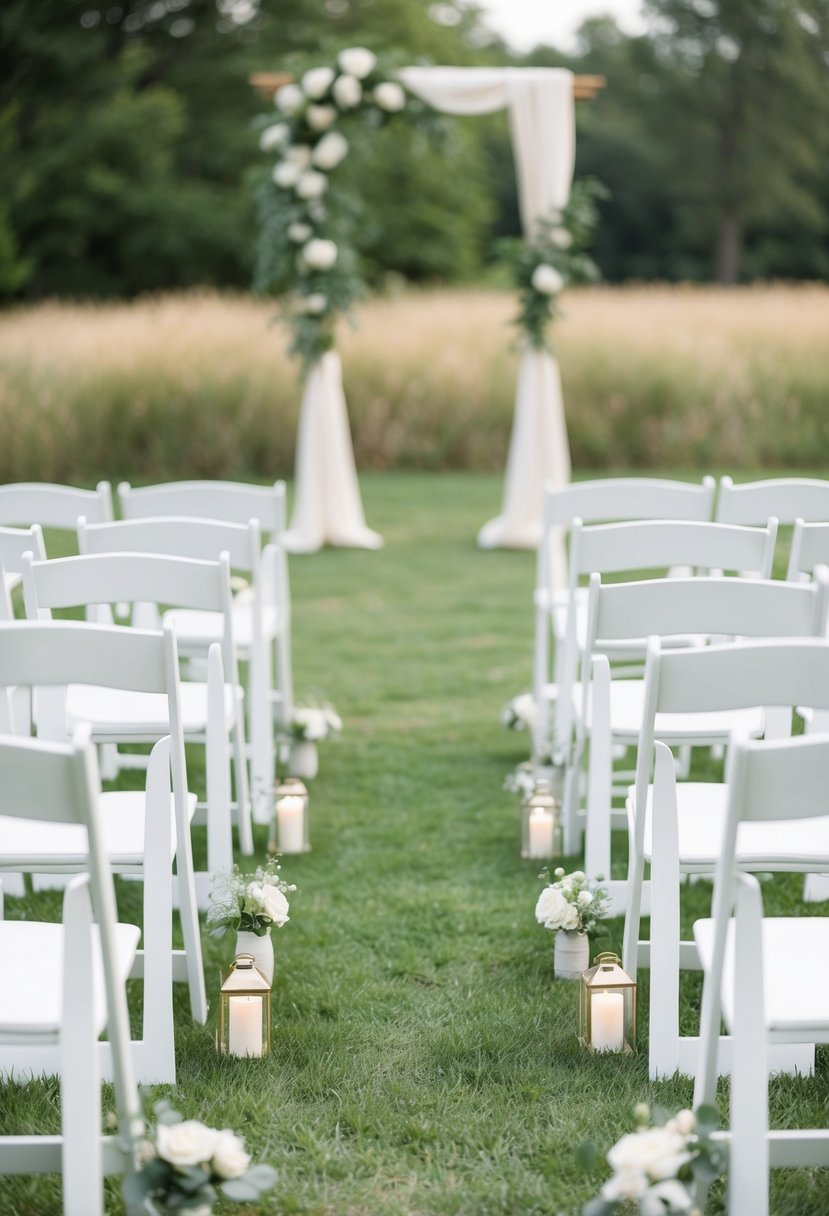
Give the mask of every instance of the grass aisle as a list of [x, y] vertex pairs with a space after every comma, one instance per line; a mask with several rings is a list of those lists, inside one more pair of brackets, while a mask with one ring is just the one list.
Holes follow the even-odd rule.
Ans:
[[[179, 1084], [172, 1100], [186, 1115], [243, 1132], [255, 1157], [279, 1168], [280, 1184], [261, 1205], [239, 1211], [332, 1216], [480, 1216], [577, 1213], [606, 1174], [601, 1166], [588, 1176], [576, 1164], [574, 1149], [589, 1137], [605, 1148], [631, 1126], [633, 1105], [647, 1097], [675, 1110], [691, 1101], [690, 1080], [649, 1087], [646, 1058], [588, 1058], [578, 1051], [575, 1036], [576, 987], [550, 981], [553, 939], [533, 923], [537, 864], [519, 860], [516, 799], [501, 790], [504, 774], [526, 755], [526, 736], [504, 732], [497, 719], [503, 701], [529, 684], [533, 554], [476, 549], [475, 531], [497, 510], [501, 477], [401, 474], [363, 479], [368, 521], [385, 535], [381, 553], [334, 550], [292, 561], [296, 682], [300, 701], [315, 689], [327, 695], [344, 717], [345, 735], [322, 750], [321, 774], [312, 787], [312, 853], [284, 862], [285, 877], [299, 884], [288, 927], [276, 933], [273, 1054], [266, 1062], [217, 1061], [212, 1045], [218, 965], [230, 955], [231, 943], [207, 943], [208, 991], [214, 999], [208, 1032], [189, 1022], [184, 991], [177, 993]], [[825, 1053], [817, 1081], [777, 1085], [776, 1116], [791, 1123], [825, 1122], [829, 1101]], [[801, 1171], [776, 1185], [775, 1213], [827, 1216], [827, 1171]], [[55, 1182], [23, 1179], [0, 1185], [0, 1216], [39, 1216], [59, 1209]], [[7, 1090], [8, 1129], [28, 1117], [34, 1127], [54, 1126], [55, 1086]], [[690, 985], [683, 1016], [692, 1017], [699, 989]]]

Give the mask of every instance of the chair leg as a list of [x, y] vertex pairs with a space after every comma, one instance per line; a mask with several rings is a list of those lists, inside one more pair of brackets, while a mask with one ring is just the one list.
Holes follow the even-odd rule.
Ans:
[[589, 880], [610, 879], [611, 853], [611, 791], [612, 763], [610, 750], [611, 734], [609, 709], [610, 687], [610, 672], [607, 663], [597, 664], [593, 667], [591, 735], [588, 762], [587, 813], [585, 847], [585, 870]]
[[254, 850], [252, 833], [250, 792], [249, 788], [244, 723], [244, 696], [240, 688], [236, 708], [236, 713], [233, 731], [233, 763], [237, 811], [237, 825], [240, 851], [247, 856], [252, 855]]
[[206, 738], [207, 834], [208, 870], [210, 874], [231, 871], [233, 863], [231, 817], [230, 750], [225, 723], [224, 698], [224, 678], [221, 661], [221, 651], [217, 642], [210, 647], [208, 662], [208, 706]]
[[273, 794], [275, 778], [275, 763], [268, 655], [270, 645], [266, 642], [252, 648], [249, 670], [249, 708], [248, 717], [251, 746], [251, 778], [253, 793], [253, 821], [259, 824], [269, 823], [273, 813]]
[[[676, 788], [672, 756], [666, 748], [657, 748], [653, 798], [653, 858], [651, 870], [650, 999], [649, 1039], [649, 1075], [651, 1080], [672, 1076], [679, 1066], [680, 897]], [[639, 936], [638, 919], [639, 899], [635, 901], [637, 926], [632, 948], [637, 949]], [[631, 937], [634, 919], [631, 915]]]

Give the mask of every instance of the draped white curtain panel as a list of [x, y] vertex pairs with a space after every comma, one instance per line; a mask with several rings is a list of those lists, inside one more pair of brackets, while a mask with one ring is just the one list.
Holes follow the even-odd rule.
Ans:
[[[410, 91], [439, 111], [470, 116], [508, 109], [516, 168], [520, 209], [525, 236], [531, 237], [538, 220], [563, 209], [569, 197], [574, 164], [575, 134], [572, 72], [562, 69], [411, 67], [401, 71], [401, 78]], [[325, 543], [377, 549], [383, 540], [366, 526], [354, 464], [338, 356], [329, 352], [309, 371], [302, 400], [296, 459], [296, 502], [287, 541], [293, 552], [312, 552]], [[570, 461], [559, 372], [550, 353], [526, 348], [521, 357], [501, 514], [482, 527], [477, 540], [482, 547], [534, 547], [540, 538], [543, 487], [547, 483], [561, 487], [570, 479]]]

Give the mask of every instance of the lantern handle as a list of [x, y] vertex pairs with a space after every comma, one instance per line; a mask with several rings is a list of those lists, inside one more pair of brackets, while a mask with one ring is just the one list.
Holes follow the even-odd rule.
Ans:
[[599, 965], [611, 962], [621, 966], [621, 961], [619, 956], [613, 952], [606, 951], [594, 956], [594, 964]]

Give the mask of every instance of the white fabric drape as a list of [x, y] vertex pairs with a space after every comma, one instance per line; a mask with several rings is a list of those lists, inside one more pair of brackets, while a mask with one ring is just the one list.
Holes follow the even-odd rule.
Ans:
[[[537, 220], [563, 208], [568, 200], [574, 166], [575, 138], [572, 72], [561, 69], [491, 69], [439, 68], [407, 68], [400, 74], [407, 87], [437, 109], [452, 114], [483, 114], [508, 107], [515, 160], [520, 208], [525, 235], [531, 237]], [[555, 360], [546, 352], [528, 349], [521, 355], [513, 427], [509, 446], [502, 513], [482, 527], [477, 540], [482, 547], [535, 547], [540, 536], [543, 488], [546, 482], [560, 487], [570, 480], [570, 460], [559, 374]]]
[[295, 499], [290, 528], [284, 539], [288, 552], [301, 553], [314, 552], [327, 542], [338, 546], [376, 549], [382, 547], [383, 539], [366, 525], [359, 489], [348, 422], [340, 357], [330, 350], [310, 368], [305, 384], [300, 410], [295, 466]]

